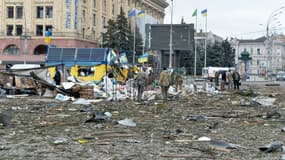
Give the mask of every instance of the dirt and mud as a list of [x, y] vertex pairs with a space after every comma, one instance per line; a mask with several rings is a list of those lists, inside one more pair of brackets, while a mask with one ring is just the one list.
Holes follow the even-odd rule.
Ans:
[[[285, 90], [284, 83], [280, 86], [268, 86], [262, 84], [243, 84], [241, 91], [237, 92], [230, 91], [212, 95], [205, 93], [194, 93], [182, 96], [163, 105], [160, 101], [148, 102], [144, 104], [138, 104], [130, 100], [118, 102], [104, 102], [93, 103], [89, 109], [83, 111], [84, 105], [76, 105], [71, 102], [62, 102], [50, 99], [33, 96], [34, 97], [0, 98], [0, 111], [12, 108], [14, 112], [10, 126], [0, 126], [0, 159], [39, 159], [62, 160], [68, 159], [113, 160], [138, 160], [142, 159], [153, 160], [164, 159], [235, 160], [278, 160], [282, 155], [281, 149], [271, 153], [266, 153], [259, 151], [259, 147], [264, 146], [272, 142], [278, 141], [285, 142], [285, 132], [280, 131], [285, 125]], [[213, 139], [235, 144], [237, 149], [229, 149], [212, 145], [208, 142], [196, 140], [204, 136]], [[109, 112], [113, 115], [108, 119], [95, 122], [84, 123], [94, 111]], [[263, 106], [253, 100], [257, 95], [277, 99], [272, 106]], [[124, 126], [116, 122], [130, 117], [137, 126]]]

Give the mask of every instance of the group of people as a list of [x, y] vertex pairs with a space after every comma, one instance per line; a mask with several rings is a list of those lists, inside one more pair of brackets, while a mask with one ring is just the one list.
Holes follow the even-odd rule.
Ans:
[[[182, 77], [179, 73], [173, 72], [168, 71], [167, 68], [163, 68], [163, 70], [160, 74], [159, 79], [159, 83], [161, 90], [163, 101], [166, 102], [167, 100], [169, 87], [173, 84], [175, 86], [175, 90], [177, 91], [182, 89], [182, 85], [183, 81]], [[135, 81], [137, 88], [138, 93], [137, 94], [137, 101], [141, 101], [142, 100], [142, 96], [144, 91], [147, 87], [147, 86], [150, 82], [150, 80], [153, 81], [154, 79], [153, 72], [151, 72], [148, 74], [147, 75], [146, 68], [143, 67], [141, 72], [139, 72], [135, 80]]]
[[231, 89], [238, 90], [239, 90], [239, 87], [241, 83], [240, 82], [241, 78], [239, 73], [235, 70], [233, 71], [227, 70], [229, 71], [219, 71], [215, 72], [215, 83], [217, 87], [219, 84], [219, 78], [221, 74], [221, 78], [220, 89], [222, 91], [226, 90], [225, 89], [226, 84], [229, 91]]

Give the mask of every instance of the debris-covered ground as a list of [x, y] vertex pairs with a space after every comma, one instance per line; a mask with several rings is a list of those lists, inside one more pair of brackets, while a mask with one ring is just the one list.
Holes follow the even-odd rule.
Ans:
[[[246, 85], [245, 83], [239, 92], [225, 92], [217, 94], [209, 94], [202, 92], [185, 95], [180, 95], [178, 99], [170, 101], [166, 104], [162, 104], [159, 100], [146, 102], [145, 104], [138, 104], [130, 100], [118, 102], [97, 102], [87, 106], [38, 97], [0, 98], [1, 111], [12, 108], [14, 112], [10, 126], [0, 126], [0, 149], [1, 159], [93, 159], [103, 160], [152, 159], [206, 159], [245, 160], [278, 160], [282, 155], [281, 147], [273, 148], [271, 153], [260, 152], [259, 148], [274, 142], [285, 142], [285, 132], [281, 132], [285, 124], [285, 88], [283, 83], [279, 86], [267, 86], [263, 83]], [[201, 141], [201, 137], [209, 137], [212, 141]], [[108, 112], [108, 114], [101, 114], [101, 118], [96, 119], [100, 113]], [[92, 117], [96, 112], [96, 118]]]

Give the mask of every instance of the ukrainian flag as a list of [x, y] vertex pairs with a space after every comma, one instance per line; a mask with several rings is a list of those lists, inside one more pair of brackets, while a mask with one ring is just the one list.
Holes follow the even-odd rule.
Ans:
[[138, 63], [141, 63], [148, 62], [148, 54], [146, 53], [142, 55], [138, 58]]
[[207, 16], [207, 9], [205, 9], [201, 11], [201, 13], [203, 16]]
[[137, 14], [135, 9], [132, 10], [128, 12], [128, 16], [131, 17], [138, 15]]
[[145, 16], [145, 11], [144, 10], [140, 10], [137, 14], [137, 17], [141, 17]]

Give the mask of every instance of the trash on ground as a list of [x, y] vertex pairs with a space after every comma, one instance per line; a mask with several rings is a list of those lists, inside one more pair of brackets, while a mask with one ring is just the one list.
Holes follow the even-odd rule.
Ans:
[[210, 145], [217, 148], [228, 149], [237, 149], [237, 146], [234, 144], [219, 140], [211, 140], [209, 143]]
[[278, 151], [278, 150], [282, 151], [283, 142], [279, 141], [275, 141], [277, 142], [273, 142], [265, 146], [259, 147], [259, 150], [262, 152], [268, 153]]
[[107, 115], [104, 113], [100, 111], [95, 111], [95, 113], [92, 113], [91, 117], [85, 121], [85, 123], [94, 122], [103, 122], [107, 121], [110, 117], [110, 115], [107, 111]]
[[125, 118], [125, 119], [117, 121], [119, 125], [120, 124], [126, 126], [135, 127], [136, 126], [136, 122], [135, 124], [132, 119], [129, 118]]
[[89, 105], [92, 103], [88, 102], [90, 101], [83, 98], [78, 98], [77, 100], [72, 103], [75, 104], [80, 104], [85, 105]]
[[64, 144], [68, 142], [69, 141], [65, 138], [61, 137], [56, 137], [58, 138], [54, 138], [53, 143], [54, 144], [58, 145], [59, 144]]
[[272, 106], [276, 100], [276, 98], [262, 97], [256, 97], [256, 100], [255, 101], [261, 105], [267, 107], [268, 106]]

